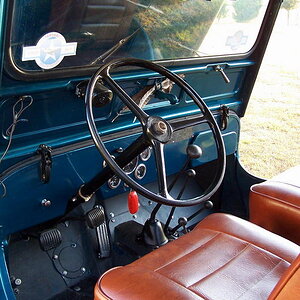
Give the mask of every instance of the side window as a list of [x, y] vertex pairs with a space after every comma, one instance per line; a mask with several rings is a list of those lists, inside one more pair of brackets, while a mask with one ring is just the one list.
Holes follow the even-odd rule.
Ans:
[[242, 129], [240, 147], [240, 158], [243, 165], [251, 174], [268, 179], [287, 169], [300, 163], [300, 62], [299, 58], [300, 48], [300, 44], [297, 38], [300, 32], [300, 1], [285, 0], [283, 4], [278, 17], [252, 94], [245, 117], [242, 120]]

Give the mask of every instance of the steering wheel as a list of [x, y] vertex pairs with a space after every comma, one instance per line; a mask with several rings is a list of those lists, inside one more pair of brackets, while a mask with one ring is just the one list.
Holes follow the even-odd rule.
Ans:
[[[85, 99], [87, 123], [93, 140], [98, 150], [112, 171], [130, 187], [137, 192], [149, 199], [165, 205], [174, 206], [190, 206], [199, 204], [208, 200], [218, 189], [223, 179], [225, 171], [226, 159], [225, 149], [223, 139], [220, 130], [216, 121], [209, 109], [203, 100], [189, 84], [177, 75], [164, 67], [149, 61], [131, 58], [116, 59], [99, 68], [91, 78], [87, 87]], [[208, 188], [200, 195], [196, 197], [187, 199], [175, 199], [169, 194], [167, 186], [167, 179], [164, 155], [164, 145], [171, 140], [173, 132], [192, 125], [200, 124], [201, 123], [207, 123], [212, 131], [217, 150], [217, 168], [214, 178]], [[110, 73], [112, 70], [124, 66], [136, 66], [154, 71], [176, 83], [197, 105], [200, 109], [201, 113], [196, 123], [186, 125], [181, 122], [172, 122], [172, 125], [166, 120], [158, 116], [149, 116], [143, 109], [139, 107], [120, 85], [111, 77]], [[127, 148], [114, 160], [106, 148], [98, 132], [93, 114], [93, 107], [92, 102], [94, 89], [98, 79], [102, 79], [131, 111], [140, 122], [143, 134]], [[125, 173], [122, 168], [143, 151], [151, 145], [153, 147], [156, 163], [158, 186], [158, 193], [153, 192], [144, 187], [137, 182]]]

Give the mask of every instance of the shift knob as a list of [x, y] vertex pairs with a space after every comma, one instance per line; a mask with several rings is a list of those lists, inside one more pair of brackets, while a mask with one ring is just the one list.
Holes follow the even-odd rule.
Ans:
[[204, 207], [207, 209], [212, 209], [213, 207], [213, 202], [209, 201], [207, 201], [204, 203]]
[[188, 221], [186, 217], [180, 217], [178, 220], [178, 225], [180, 225], [183, 229], [184, 233], [187, 233], [188, 231], [186, 227]]
[[196, 175], [196, 173], [194, 169], [189, 169], [187, 170], [186, 171], [186, 175], [187, 173], [188, 177], [194, 178]]
[[180, 217], [178, 220], [178, 224], [181, 226], [186, 226], [188, 221], [186, 217]]
[[202, 154], [202, 150], [198, 145], [192, 144], [191, 145], [187, 145], [189, 146], [187, 147], [186, 152], [190, 159], [198, 159]]

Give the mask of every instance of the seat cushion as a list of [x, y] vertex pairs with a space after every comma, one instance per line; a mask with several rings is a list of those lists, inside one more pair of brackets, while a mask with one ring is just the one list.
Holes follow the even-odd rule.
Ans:
[[300, 254], [297, 258], [283, 275], [272, 292], [269, 298], [271, 300], [271, 299], [282, 300], [292, 300], [299, 299], [300, 297]]
[[300, 222], [300, 165], [284, 172], [275, 177], [260, 184], [252, 185], [250, 193], [250, 221], [290, 240], [300, 245], [300, 236], [299, 232]]
[[300, 252], [300, 247], [293, 243], [277, 235], [271, 233], [249, 222], [233, 216], [224, 214], [212, 214], [199, 223], [192, 232], [158, 249], [129, 265], [112, 269], [105, 273], [99, 280], [95, 288], [95, 299], [222, 299], [267, 299], [273, 289], [280, 278]]

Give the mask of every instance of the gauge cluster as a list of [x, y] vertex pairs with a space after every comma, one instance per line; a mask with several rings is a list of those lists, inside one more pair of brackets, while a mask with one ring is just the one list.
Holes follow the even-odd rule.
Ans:
[[[123, 170], [127, 175], [131, 175], [135, 180], [142, 180], [145, 176], [147, 172], [147, 168], [146, 163], [150, 158], [152, 153], [152, 149], [153, 148], [149, 147], [148, 148], [144, 150], [141, 154], [134, 159], [127, 165], [123, 168]], [[120, 178], [115, 175], [109, 179], [107, 183], [107, 184], [110, 189], [114, 189], [118, 188], [121, 184], [122, 182]], [[103, 167], [104, 169], [107, 165], [105, 161], [103, 161]], [[128, 187], [125, 182], [123, 186]], [[112, 155], [112, 158], [115, 159], [115, 156]]]

